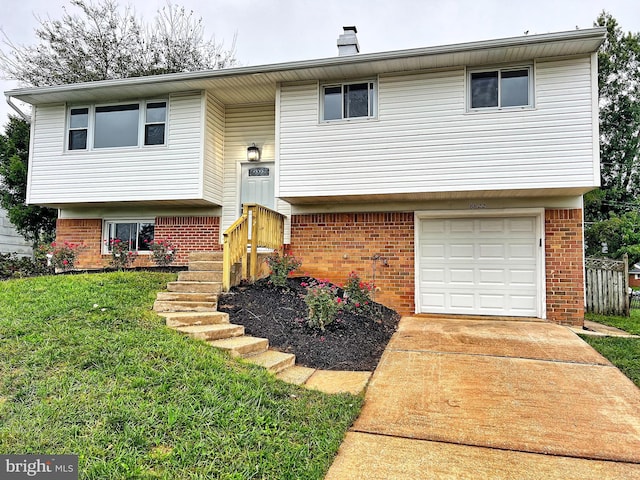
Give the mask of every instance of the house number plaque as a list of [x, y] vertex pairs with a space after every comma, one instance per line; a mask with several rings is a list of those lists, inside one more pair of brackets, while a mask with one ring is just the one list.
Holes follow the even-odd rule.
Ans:
[[249, 169], [248, 174], [251, 177], [269, 176], [269, 171], [270, 169], [266, 167], [255, 167]]

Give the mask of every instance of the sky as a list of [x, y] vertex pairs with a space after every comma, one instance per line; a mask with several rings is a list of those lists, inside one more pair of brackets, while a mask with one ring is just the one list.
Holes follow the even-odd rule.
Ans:
[[[173, 0], [173, 4], [183, 6], [204, 20], [206, 36], [230, 46], [237, 33], [236, 56], [243, 67], [291, 61], [332, 57], [337, 55], [336, 41], [344, 25], [356, 25], [361, 53], [368, 53], [451, 44], [499, 38], [572, 30], [579, 28], [590, 28], [603, 8], [614, 16], [624, 31], [640, 32], [640, 0], [305, 0]], [[67, 0], [0, 0], [0, 28], [14, 44], [36, 45], [35, 31], [39, 19], [59, 19], [62, 15], [62, 7], [67, 6], [70, 13], [79, 11]], [[151, 23], [157, 10], [168, 4], [165, 0], [117, 0], [123, 6], [130, 5], [141, 18]], [[10, 108], [0, 97], [0, 125], [5, 125]], [[0, 92], [20, 87], [16, 82], [0, 80]]]

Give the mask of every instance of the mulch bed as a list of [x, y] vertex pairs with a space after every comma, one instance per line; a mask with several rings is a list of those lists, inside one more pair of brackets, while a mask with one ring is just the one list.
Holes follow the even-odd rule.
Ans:
[[275, 287], [265, 279], [250, 285], [235, 287], [228, 293], [221, 295], [218, 302], [218, 310], [229, 313], [231, 323], [244, 325], [247, 335], [268, 338], [271, 347], [280, 351], [295, 354], [297, 364], [313, 368], [334, 370], [373, 371], [398, 324], [399, 316], [396, 312], [377, 303], [372, 305], [370, 315], [361, 315], [342, 311], [335, 322], [327, 326], [324, 331], [306, 326], [308, 309], [302, 297], [307, 289], [300, 284], [310, 280], [306, 278], [288, 279], [288, 288]]

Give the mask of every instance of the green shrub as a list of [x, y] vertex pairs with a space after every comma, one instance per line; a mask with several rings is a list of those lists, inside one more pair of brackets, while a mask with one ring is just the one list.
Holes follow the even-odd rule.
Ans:
[[304, 296], [304, 300], [308, 307], [309, 313], [307, 324], [313, 328], [318, 328], [324, 331], [325, 327], [335, 321], [338, 314], [343, 306], [343, 300], [338, 294], [338, 288], [326, 281], [321, 280], [317, 281], [314, 280], [310, 283], [302, 282], [301, 285], [307, 288], [307, 292]]
[[163, 240], [162, 238], [148, 243], [148, 245], [152, 253], [152, 259], [157, 266], [166, 267], [173, 263], [176, 256], [177, 250], [170, 239]]
[[372, 304], [371, 293], [374, 288], [374, 284], [371, 282], [363, 282], [356, 272], [352, 271], [349, 275], [347, 281], [344, 286], [344, 296], [345, 304], [344, 308], [349, 311], [354, 311], [357, 313], [367, 313], [370, 309]]
[[131, 266], [137, 257], [137, 252], [131, 250], [130, 246], [130, 242], [124, 242], [117, 238], [116, 238], [109, 241], [111, 257], [110, 264], [115, 270], [122, 270]]
[[35, 260], [28, 257], [18, 257], [15, 253], [9, 254], [0, 254], [0, 280], [4, 280], [12, 278], [19, 278], [37, 276], [52, 273], [52, 269], [46, 266], [46, 259], [43, 261], [37, 259]]
[[272, 284], [276, 286], [283, 287], [287, 286], [287, 279], [290, 273], [298, 269], [302, 265], [302, 261], [291, 255], [285, 254], [281, 255], [277, 252], [275, 252], [264, 261], [266, 261], [270, 269], [269, 279]]
[[73, 269], [78, 255], [85, 246], [82, 244], [69, 242], [65, 241], [61, 243], [55, 241], [50, 244], [39, 247], [42, 251], [43, 248], [46, 252], [47, 266], [52, 266], [57, 271], [68, 271]]

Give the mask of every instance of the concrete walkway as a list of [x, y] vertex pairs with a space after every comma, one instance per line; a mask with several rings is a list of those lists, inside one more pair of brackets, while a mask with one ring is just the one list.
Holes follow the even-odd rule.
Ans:
[[468, 319], [407, 317], [402, 320], [369, 384], [362, 413], [350, 430], [326, 479], [627, 479], [640, 479], [640, 390], [618, 370], [566, 327], [539, 321], [505, 321], [498, 319]]

